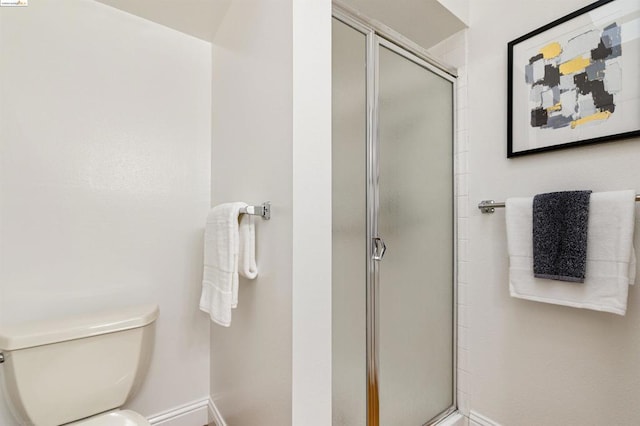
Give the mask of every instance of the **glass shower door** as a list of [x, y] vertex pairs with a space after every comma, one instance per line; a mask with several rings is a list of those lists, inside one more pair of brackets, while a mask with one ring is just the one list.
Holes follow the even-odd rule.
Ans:
[[415, 426], [429, 424], [451, 410], [454, 405], [454, 220], [453, 197], [453, 78], [393, 43], [380, 37], [373, 28], [351, 16], [342, 15], [333, 22], [333, 63], [332, 206], [333, 236], [332, 281], [332, 360], [333, 426]]
[[366, 285], [367, 281], [366, 174], [367, 135], [366, 82], [366, 35], [335, 19], [333, 19], [332, 78], [332, 167], [333, 171], [332, 188], [332, 318], [332, 365], [333, 426], [364, 426], [366, 422], [367, 403], [366, 384]]
[[453, 83], [427, 68], [423, 62], [390, 43], [380, 41], [378, 53], [378, 201], [377, 232], [387, 245], [387, 251], [379, 266], [378, 295], [377, 299], [379, 416], [381, 425], [422, 425], [450, 408], [454, 404], [453, 327], [454, 306], [453, 281], [454, 267], [453, 186]]

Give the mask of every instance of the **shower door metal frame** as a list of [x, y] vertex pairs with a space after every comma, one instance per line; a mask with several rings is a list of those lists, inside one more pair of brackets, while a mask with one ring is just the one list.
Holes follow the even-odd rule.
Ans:
[[[363, 16], [356, 11], [338, 1], [333, 0], [333, 17], [366, 36], [366, 136], [367, 176], [366, 199], [367, 207], [366, 227], [367, 233], [366, 250], [367, 256], [366, 309], [367, 417], [367, 426], [379, 426], [379, 314], [379, 302], [378, 298], [380, 282], [379, 266], [380, 261], [374, 259], [374, 239], [378, 237], [379, 187], [379, 107], [378, 102], [379, 86], [379, 47], [384, 47], [452, 83], [452, 116], [453, 120], [452, 137], [452, 153], [456, 152], [457, 141], [456, 136], [457, 120], [456, 113], [457, 73], [455, 69], [439, 61], [415, 43], [383, 24]], [[457, 410], [457, 225], [457, 211], [455, 185], [451, 185], [453, 189], [452, 199], [453, 207], [452, 228], [453, 250], [452, 255], [453, 269], [452, 346], [452, 372], [453, 386], [452, 405], [434, 418], [427, 421], [425, 425], [435, 425]], [[456, 173], [456, 163], [454, 160], [452, 182]]]

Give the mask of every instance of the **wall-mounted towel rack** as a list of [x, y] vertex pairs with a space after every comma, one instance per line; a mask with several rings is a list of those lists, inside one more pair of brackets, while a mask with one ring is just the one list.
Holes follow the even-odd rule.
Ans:
[[[478, 209], [483, 213], [494, 213], [496, 208], [505, 208], [505, 202], [496, 202], [493, 200], [482, 200], [478, 205]], [[640, 194], [637, 194], [634, 201], [639, 202], [640, 200]]]
[[266, 201], [261, 205], [257, 206], [253, 205], [254, 206], [249, 206], [240, 209], [240, 214], [245, 214], [261, 216], [263, 219], [268, 220], [270, 219], [270, 211], [271, 209], [270, 202]]

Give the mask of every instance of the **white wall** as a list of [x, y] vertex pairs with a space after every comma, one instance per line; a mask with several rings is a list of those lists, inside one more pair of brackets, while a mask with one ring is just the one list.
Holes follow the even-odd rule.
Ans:
[[292, 369], [293, 425], [324, 426], [332, 423], [332, 368], [331, 364], [332, 344], [331, 278], [332, 274], [332, 199], [331, 110], [332, 106], [331, 65], [331, 1], [293, 0], [293, 235], [293, 304]]
[[391, 28], [424, 48], [429, 48], [437, 44], [465, 27], [466, 23], [458, 13], [464, 9], [464, 2], [469, 0], [397, 0], [393, 1], [383, 0], [341, 0], [340, 3], [355, 10], [368, 18], [375, 20]]
[[330, 323], [331, 230], [330, 179], [330, 1], [304, 2], [285, 0], [237, 0], [232, 3], [216, 35], [213, 45], [213, 147], [212, 204], [241, 200], [249, 203], [272, 202], [272, 219], [257, 222], [257, 247], [258, 277], [255, 281], [240, 280], [238, 308], [233, 312], [230, 329], [214, 325], [211, 329], [211, 392], [214, 403], [228, 424], [248, 425], [325, 424], [330, 421], [330, 358], [331, 354]]
[[[640, 149], [637, 139], [578, 148], [506, 160], [506, 110], [507, 42], [568, 13], [589, 4], [592, 0], [538, 1], [487, 0], [482, 2], [470, 2], [469, 56], [468, 83], [470, 120], [469, 137], [469, 210], [470, 260], [468, 272], [470, 309], [468, 321], [470, 325], [471, 409], [501, 424], [510, 426], [632, 425], [640, 423], [638, 354], [640, 350], [640, 293], [636, 287], [631, 288], [626, 317], [510, 298], [508, 291], [508, 264], [503, 210], [492, 215], [482, 215], [475, 206], [482, 199], [502, 200], [514, 196], [526, 196], [557, 190], [588, 188], [599, 191], [631, 188], [640, 191], [640, 170], [637, 165]], [[636, 232], [635, 245], [640, 246], [640, 232]]]
[[258, 277], [252, 281], [240, 279], [238, 308], [233, 311], [231, 328], [211, 325], [211, 396], [228, 425], [291, 425], [292, 347], [292, 57], [292, 10], [290, 1], [238, 0], [232, 3], [213, 42], [213, 111], [212, 204], [239, 200], [257, 204], [268, 200], [272, 202], [272, 218], [268, 222], [257, 218], [256, 233]]
[[470, 0], [436, 0], [446, 8], [458, 18], [467, 26], [469, 22], [469, 10]]
[[457, 328], [457, 367], [456, 400], [459, 411], [466, 415], [469, 415], [469, 373], [470, 369], [469, 356], [469, 296], [469, 277], [468, 273], [469, 247], [468, 221], [469, 215], [469, 168], [468, 161], [469, 121], [467, 56], [468, 44], [467, 36], [468, 30], [464, 29], [429, 49], [429, 53], [433, 55], [445, 63], [457, 69], [456, 92], [456, 144], [454, 157], [455, 161], [455, 185], [457, 224], [457, 315], [458, 319]]
[[[210, 126], [211, 44], [89, 0], [32, 1], [26, 8], [1, 8], [0, 13], [0, 324], [145, 302], [159, 302], [160, 309], [153, 360], [147, 381], [130, 406], [147, 416], [208, 396], [209, 341], [207, 316], [197, 311], [201, 275], [202, 227], [210, 202]], [[3, 407], [0, 411], [0, 425], [14, 424]]]
[[96, 0], [130, 13], [158, 23], [209, 42], [212, 40], [232, 0], [181, 0], [177, 1], [139, 0]]

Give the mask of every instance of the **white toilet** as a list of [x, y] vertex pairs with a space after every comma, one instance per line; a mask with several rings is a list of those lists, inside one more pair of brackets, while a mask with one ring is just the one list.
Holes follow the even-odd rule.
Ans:
[[0, 348], [4, 361], [0, 366], [3, 371], [5, 389], [12, 411], [21, 425], [46, 426], [70, 425], [77, 426], [149, 426], [148, 420], [134, 411], [118, 409], [134, 394], [141, 383], [149, 363], [152, 348], [154, 324], [159, 312], [157, 305], [146, 305], [78, 317], [43, 321], [4, 327], [0, 329]]

